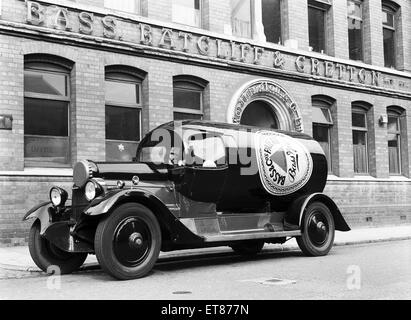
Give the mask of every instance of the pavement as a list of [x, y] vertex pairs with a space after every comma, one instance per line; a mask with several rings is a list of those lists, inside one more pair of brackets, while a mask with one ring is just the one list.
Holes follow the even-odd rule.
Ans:
[[[411, 239], [411, 225], [354, 229], [348, 232], [341, 232], [337, 231], [335, 237], [334, 246], [341, 246], [361, 244], [407, 240]], [[30, 256], [28, 247], [24, 246], [16, 246], [14, 247], [0, 247], [0, 279], [17, 278], [25, 277], [42, 273], [40, 269], [35, 265]], [[160, 254], [159, 260], [195, 256], [203, 254], [208, 254], [226, 252], [232, 251], [227, 247], [218, 247], [216, 248], [211, 248], [191, 250], [174, 251]], [[295, 239], [291, 239], [282, 245], [276, 244], [266, 244], [263, 251], [291, 251], [299, 248]], [[90, 254], [81, 270], [91, 270], [99, 267], [96, 257]]]

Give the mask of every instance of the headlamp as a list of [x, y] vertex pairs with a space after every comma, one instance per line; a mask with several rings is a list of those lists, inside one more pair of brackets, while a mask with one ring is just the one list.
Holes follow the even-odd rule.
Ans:
[[93, 200], [103, 192], [101, 185], [94, 180], [90, 180], [86, 185], [85, 188], [85, 196], [88, 201], [92, 201]]
[[55, 207], [60, 206], [64, 206], [65, 202], [67, 201], [68, 195], [66, 191], [62, 189], [57, 187], [53, 187], [50, 191], [50, 200]]

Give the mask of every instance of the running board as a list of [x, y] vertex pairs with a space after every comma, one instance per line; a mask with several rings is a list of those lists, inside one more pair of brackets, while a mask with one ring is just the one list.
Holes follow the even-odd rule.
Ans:
[[216, 242], [228, 242], [235, 241], [250, 240], [265, 239], [269, 239], [287, 237], [294, 237], [301, 236], [301, 230], [296, 230], [294, 231], [289, 231], [267, 232], [241, 233], [239, 234], [224, 234], [224, 233], [217, 235], [204, 235], [203, 237], [205, 242], [209, 243]]

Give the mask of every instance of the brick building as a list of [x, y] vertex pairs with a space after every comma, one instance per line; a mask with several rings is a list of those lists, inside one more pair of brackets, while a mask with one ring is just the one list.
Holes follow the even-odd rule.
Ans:
[[25, 210], [46, 199], [50, 186], [56, 184], [71, 188], [72, 166], [81, 159], [130, 161], [140, 139], [148, 130], [173, 119], [198, 118], [300, 131], [313, 135], [322, 145], [329, 160], [329, 181], [325, 192], [334, 198], [351, 226], [368, 226], [409, 223], [411, 219], [411, 72], [411, 1], [359, 0], [93, 0], [46, 0], [42, 1], [0, 0], [0, 245], [19, 244], [26, 240], [28, 225], [20, 222]]

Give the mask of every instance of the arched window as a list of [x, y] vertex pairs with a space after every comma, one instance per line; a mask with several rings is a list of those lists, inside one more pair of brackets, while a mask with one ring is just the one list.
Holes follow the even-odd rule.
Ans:
[[399, 6], [391, 1], [383, 1], [382, 4], [383, 30], [384, 56], [385, 67], [392, 68], [396, 68], [397, 66], [397, 31], [399, 16]]
[[403, 124], [402, 124], [404, 112], [403, 108], [395, 107], [388, 107], [387, 109], [388, 123], [387, 127], [388, 133], [388, 141], [389, 163], [389, 173], [392, 175], [398, 175], [402, 174], [402, 164], [404, 160], [403, 158], [405, 154], [403, 148], [404, 144], [403, 137]]
[[326, 156], [328, 164], [328, 170], [331, 174], [332, 171], [333, 163], [332, 155], [333, 153], [332, 136], [334, 123], [331, 111], [331, 109], [335, 102], [335, 100], [329, 97], [325, 96], [312, 96], [312, 113], [313, 133], [313, 137], [322, 147]]
[[70, 166], [70, 125], [69, 121], [70, 97], [70, 74], [73, 66], [72, 62], [60, 57], [48, 55], [33, 54], [25, 56], [24, 83], [24, 146], [25, 166], [46, 167], [66, 167]]
[[131, 161], [135, 154], [137, 149], [138, 143], [141, 139], [142, 133], [142, 82], [145, 76], [144, 72], [129, 67], [119, 66], [111, 66], [106, 68], [105, 85], [106, 142], [106, 161], [120, 161], [124, 162]]
[[175, 76], [173, 79], [173, 98], [174, 116], [174, 120], [197, 119], [203, 119], [204, 113], [204, 91], [208, 84], [208, 82], [200, 78], [192, 76]]
[[352, 123], [353, 145], [354, 168], [354, 172], [358, 174], [369, 174], [369, 134], [368, 129], [369, 125], [368, 116], [367, 116], [370, 105], [366, 103], [362, 103], [358, 102], [352, 104]]

